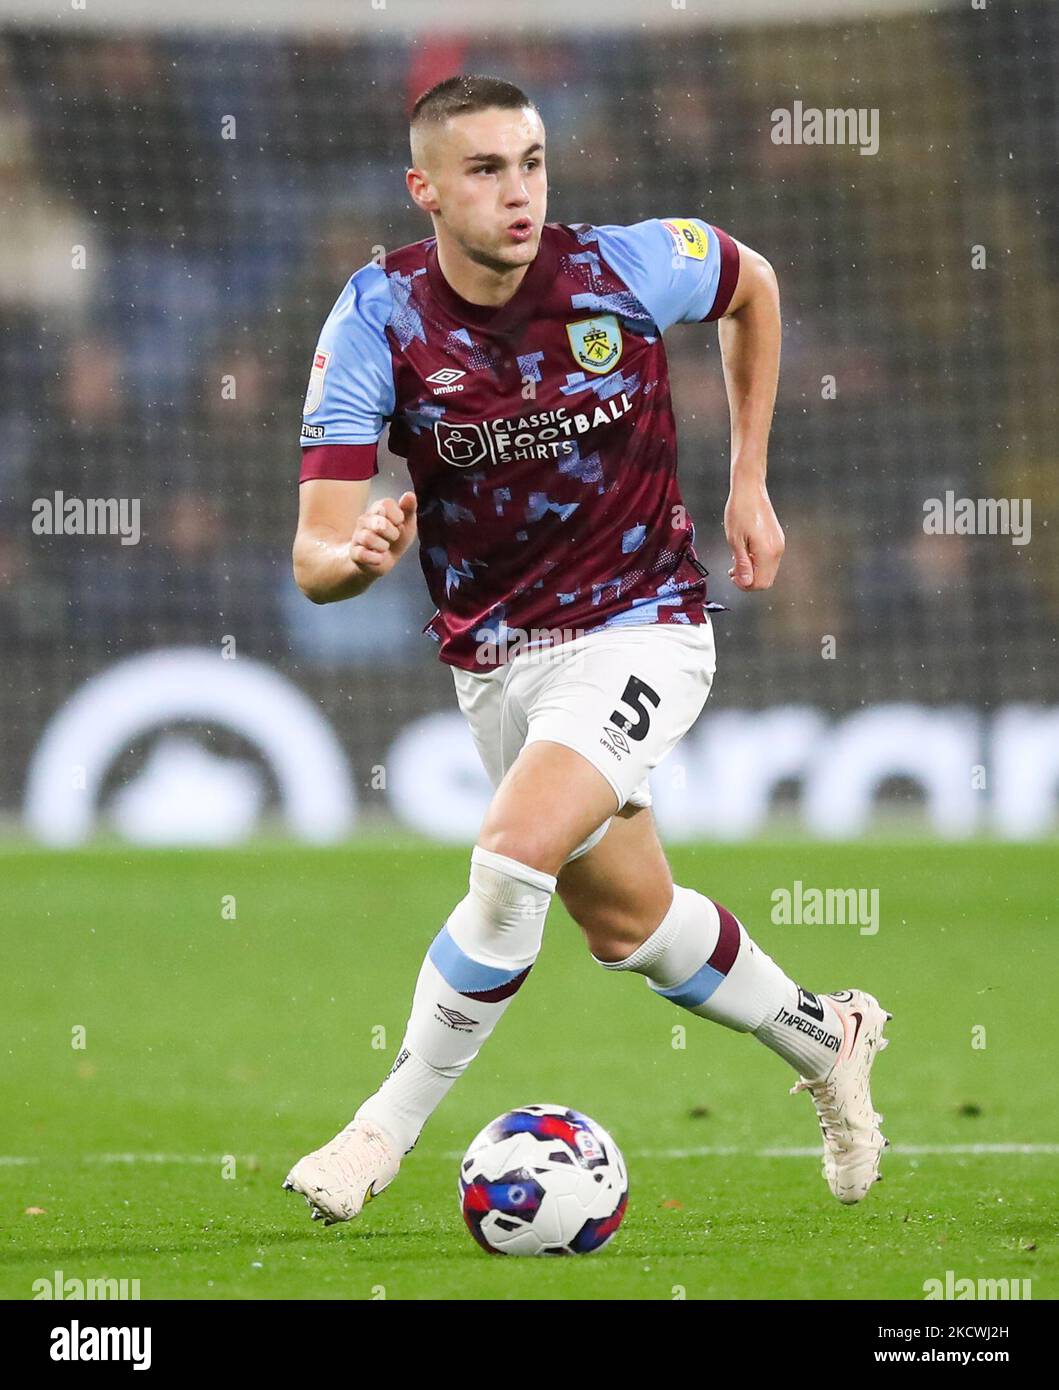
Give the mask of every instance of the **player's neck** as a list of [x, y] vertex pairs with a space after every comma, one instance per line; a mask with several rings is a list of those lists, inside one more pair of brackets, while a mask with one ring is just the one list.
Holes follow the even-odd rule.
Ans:
[[446, 282], [456, 295], [471, 304], [485, 308], [499, 308], [508, 302], [518, 290], [533, 261], [500, 273], [475, 262], [458, 250], [437, 237], [437, 262]]

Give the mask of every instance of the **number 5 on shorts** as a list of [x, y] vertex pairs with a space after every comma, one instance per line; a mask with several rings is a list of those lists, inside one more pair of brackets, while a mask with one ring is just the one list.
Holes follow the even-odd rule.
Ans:
[[638, 677], [630, 675], [620, 701], [636, 711], [637, 721], [634, 725], [629, 717], [616, 710], [610, 715], [610, 722], [634, 741], [641, 741], [646, 737], [650, 727], [651, 714], [643, 702], [644, 698], [657, 708], [660, 703], [660, 697], [657, 692]]

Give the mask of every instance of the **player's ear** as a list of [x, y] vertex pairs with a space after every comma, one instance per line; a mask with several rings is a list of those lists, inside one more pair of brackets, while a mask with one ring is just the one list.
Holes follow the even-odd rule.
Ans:
[[417, 207], [426, 212], [437, 211], [437, 200], [432, 186], [425, 172], [417, 166], [410, 166], [406, 172], [406, 186], [410, 195]]

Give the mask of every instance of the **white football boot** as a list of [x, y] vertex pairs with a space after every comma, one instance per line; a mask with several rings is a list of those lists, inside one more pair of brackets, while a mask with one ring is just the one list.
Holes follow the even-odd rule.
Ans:
[[372, 1122], [355, 1120], [325, 1145], [302, 1158], [291, 1169], [283, 1185], [285, 1189], [302, 1193], [310, 1207], [313, 1220], [323, 1220], [325, 1225], [351, 1220], [361, 1212], [365, 1205], [384, 1190], [398, 1173], [401, 1155], [395, 1142], [387, 1132]]
[[893, 1016], [882, 1008], [874, 997], [861, 991], [848, 990], [826, 995], [843, 1022], [844, 1040], [837, 1060], [825, 1077], [817, 1080], [801, 1079], [789, 1092], [810, 1091], [816, 1108], [824, 1140], [822, 1171], [834, 1196], [845, 1205], [860, 1202], [874, 1183], [881, 1180], [879, 1169], [882, 1150], [889, 1144], [878, 1128], [884, 1118], [874, 1110], [869, 1089], [870, 1073], [877, 1054], [890, 1044], [882, 1035], [883, 1026]]

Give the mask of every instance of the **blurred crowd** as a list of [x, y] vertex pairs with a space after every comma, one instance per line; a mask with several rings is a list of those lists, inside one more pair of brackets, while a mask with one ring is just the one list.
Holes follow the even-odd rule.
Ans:
[[[649, 216], [702, 216], [767, 254], [780, 274], [785, 323], [784, 365], [772, 452], [772, 493], [789, 539], [780, 585], [770, 596], [740, 596], [729, 586], [722, 530], [729, 418], [715, 329], [679, 326], [667, 338], [681, 442], [681, 483], [724, 614], [717, 624], [733, 663], [718, 698], [763, 704], [795, 699], [843, 709], [873, 698], [1047, 698], [1041, 654], [1053, 639], [1059, 580], [1042, 542], [1018, 550], [1000, 538], [926, 537], [921, 521], [927, 497], [1032, 495], [1036, 523], [1055, 505], [1054, 412], [1045, 364], [1055, 345], [1057, 223], [1053, 124], [1059, 43], [1054, 7], [1031, 3], [1006, 20], [1002, 44], [982, 45], [970, 14], [811, 33], [784, 29], [483, 42], [453, 37], [411, 44], [353, 38], [78, 37], [0, 28], [0, 634], [8, 692], [32, 686], [46, 711], [88, 671], [142, 647], [240, 636], [245, 651], [321, 673], [435, 664], [437, 647], [419, 631], [433, 609], [413, 560], [361, 603], [316, 610], [292, 586], [288, 555], [296, 516], [300, 410], [317, 331], [347, 278], [380, 245], [398, 246], [431, 234], [405, 193], [408, 107], [421, 90], [456, 70], [488, 72], [519, 82], [539, 105], [549, 133], [550, 220], [630, 223]], [[770, 113], [809, 91], [821, 105], [867, 104], [883, 111], [880, 154], [772, 143]], [[141, 544], [31, 534], [31, 502], [54, 494], [142, 499]], [[406, 486], [403, 461], [386, 455], [376, 491], [396, 495]], [[989, 270], [972, 270], [973, 244], [986, 245]], [[823, 637], [833, 637], [839, 660], [821, 665]]]

